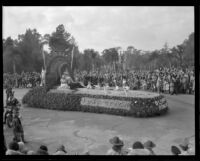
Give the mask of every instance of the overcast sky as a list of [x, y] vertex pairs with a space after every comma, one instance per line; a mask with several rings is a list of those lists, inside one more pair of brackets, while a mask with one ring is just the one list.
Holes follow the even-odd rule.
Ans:
[[130, 45], [142, 50], [153, 50], [162, 48], [165, 42], [169, 43], [169, 47], [172, 47], [183, 42], [183, 40], [187, 38], [191, 32], [194, 32], [194, 7], [3, 7], [3, 38], [10, 36], [15, 39], [20, 34], [24, 34], [27, 28], [35, 29], [36, 28], [39, 33], [43, 35], [47, 33], [49, 34], [53, 32], [59, 24], [63, 24], [66, 30], [74, 36], [78, 44], [81, 51], [87, 48], [92, 48], [100, 52], [104, 49], [119, 46], [125, 49]]

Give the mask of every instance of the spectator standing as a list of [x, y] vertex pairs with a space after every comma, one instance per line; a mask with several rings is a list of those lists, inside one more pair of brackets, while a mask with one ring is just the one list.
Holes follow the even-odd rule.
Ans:
[[13, 88], [9, 85], [8, 87], [7, 85], [6, 92], [6, 103], [7, 103], [10, 96], [13, 92], [12, 89]]
[[19, 117], [19, 111], [15, 110], [13, 112], [13, 131], [14, 137], [24, 142], [25, 143], [27, 143], [24, 138], [24, 132], [23, 127], [21, 121]]
[[160, 91], [161, 79], [159, 75], [156, 82], [156, 88], [158, 93], [160, 93]]
[[191, 92], [189, 93], [194, 93], [195, 87], [195, 78], [193, 73], [191, 73], [190, 80], [191, 88]]
[[173, 77], [170, 81], [170, 85], [169, 83], [170, 89], [170, 94], [173, 95], [174, 93], [174, 84]]

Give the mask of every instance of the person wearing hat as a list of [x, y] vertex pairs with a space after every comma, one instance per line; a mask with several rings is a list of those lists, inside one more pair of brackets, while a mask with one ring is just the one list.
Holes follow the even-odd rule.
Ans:
[[8, 148], [6, 152], [6, 155], [24, 155], [20, 152], [19, 151], [19, 146], [17, 142], [13, 141], [12, 140], [9, 144]]
[[14, 138], [16, 138], [24, 142], [25, 143], [27, 143], [27, 141], [25, 141], [24, 136], [24, 132], [23, 127], [21, 121], [19, 117], [19, 111], [18, 110], [14, 110], [13, 113], [13, 130]]
[[144, 143], [144, 148], [150, 151], [151, 155], [155, 155], [154, 151], [152, 149], [157, 146], [151, 141], [149, 140]]
[[64, 145], [60, 145], [60, 147], [59, 145], [56, 151], [53, 155], [67, 155], [67, 151], [65, 150], [65, 146]]
[[6, 122], [6, 118], [7, 114], [11, 111], [8, 110], [8, 107], [10, 107], [12, 112], [15, 108], [16, 110], [20, 104], [18, 100], [14, 97], [14, 91], [10, 91], [12, 92], [10, 93], [8, 99], [6, 101], [6, 109], [3, 119], [4, 117], [4, 123], [3, 121], [4, 125]]
[[171, 151], [173, 155], [180, 155], [181, 153], [180, 149], [179, 148], [175, 146], [171, 146]]
[[8, 100], [13, 91], [12, 92], [12, 87], [10, 86], [9, 85], [6, 89], [6, 102], [8, 102]]
[[41, 145], [38, 150], [37, 149], [36, 155], [49, 155], [48, 152], [48, 150], [47, 146], [43, 145]]
[[122, 140], [120, 140], [120, 138], [116, 136], [112, 138], [108, 141], [113, 145], [112, 148], [108, 150], [107, 155], [126, 155], [127, 153], [123, 148], [124, 144]]
[[151, 155], [150, 151], [144, 148], [144, 146], [140, 141], [136, 141], [132, 146], [132, 150], [131, 148], [130, 151], [129, 150], [128, 155]]
[[181, 148], [183, 150], [182, 155], [195, 155], [195, 137], [193, 136], [191, 137], [185, 138], [183, 143], [179, 145]]

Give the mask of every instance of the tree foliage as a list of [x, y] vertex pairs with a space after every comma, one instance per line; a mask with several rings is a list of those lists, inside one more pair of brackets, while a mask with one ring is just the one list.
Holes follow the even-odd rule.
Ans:
[[122, 63], [129, 69], [153, 69], [161, 67], [169, 67], [173, 66], [178, 67], [189, 67], [194, 66], [194, 33], [191, 33], [182, 43], [175, 46], [171, 48], [169, 48], [166, 42], [160, 50], [148, 51], [144, 51], [137, 49], [133, 46], [129, 45], [125, 51], [123, 51], [122, 56], [119, 57], [119, 53], [120, 47], [114, 47], [103, 50], [101, 54], [94, 49], [85, 49], [82, 54], [79, 50], [78, 45], [75, 41], [75, 39], [70, 33], [65, 30], [64, 25], [58, 25], [55, 31], [51, 33], [52, 34], [47, 33], [43, 36], [34, 29], [27, 29], [24, 34], [18, 35], [18, 39], [13, 39], [10, 37], [4, 38], [2, 42], [3, 50], [3, 71], [5, 72], [16, 73], [14, 72], [20, 73], [23, 71], [27, 72], [31, 71], [35, 71], [40, 72], [43, 66], [42, 48], [44, 44], [48, 44], [50, 49], [50, 54], [56, 51], [64, 52], [70, 63], [72, 62], [72, 71], [77, 70], [84, 70], [89, 71], [98, 69], [102, 66], [117, 66], [121, 62], [118, 60], [122, 60]]
[[108, 64], [110, 63], [117, 62], [119, 59], [119, 57], [117, 48], [111, 48], [103, 50], [102, 55], [104, 62]]
[[54, 32], [50, 35], [44, 35], [46, 36], [46, 40], [50, 43], [49, 44], [51, 51], [56, 51], [63, 52], [67, 51], [72, 48], [72, 43], [71, 45], [72, 38], [71, 34], [66, 31], [65, 32], [64, 24], [63, 26], [62, 24], [57, 27], [55, 32]]

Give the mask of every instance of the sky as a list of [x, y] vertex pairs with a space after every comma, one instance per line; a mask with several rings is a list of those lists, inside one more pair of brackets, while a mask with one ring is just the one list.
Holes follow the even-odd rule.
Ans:
[[101, 52], [105, 49], [116, 47], [121, 47], [125, 50], [129, 46], [133, 46], [137, 49], [146, 51], [149, 50], [161, 49], [167, 41], [169, 47], [172, 47], [182, 43], [188, 37], [190, 33], [194, 32], [194, 7], [163, 7], [159, 6], [153, 7], [128, 7], [123, 6], [119, 7], [77, 7], [68, 6], [62, 7], [22, 7], [16, 6], [18, 7], [3, 7], [3, 38], [6, 38], [10, 36], [15, 40], [19, 34], [24, 34], [27, 28], [33, 29], [35, 28], [41, 35], [50, 34], [56, 30], [56, 28], [59, 24], [63, 24], [69, 33], [74, 36], [80, 51], [91, 48]]

